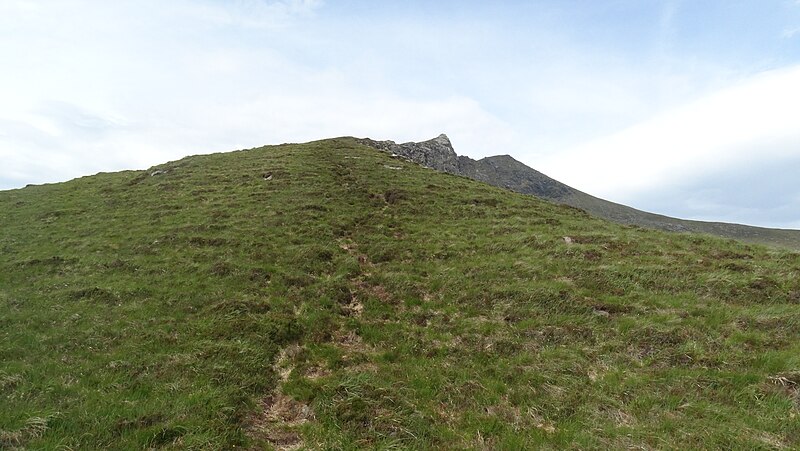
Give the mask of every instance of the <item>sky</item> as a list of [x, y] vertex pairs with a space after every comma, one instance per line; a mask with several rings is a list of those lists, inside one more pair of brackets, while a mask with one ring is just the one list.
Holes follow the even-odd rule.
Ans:
[[476, 158], [507, 153], [533, 168], [587, 193], [649, 211], [690, 219], [716, 220], [782, 228], [800, 228], [800, 65], [800, 0], [537, 0], [521, 1], [213, 0], [0, 0], [0, 190], [60, 181], [100, 172], [145, 168], [188, 155], [345, 136], [420, 142], [446, 132], [458, 153]]

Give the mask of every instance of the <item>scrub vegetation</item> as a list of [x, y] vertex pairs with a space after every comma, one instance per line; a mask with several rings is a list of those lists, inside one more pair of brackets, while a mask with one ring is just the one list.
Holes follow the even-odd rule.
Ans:
[[0, 448], [9, 449], [271, 449], [510, 449], [661, 448], [775, 449], [800, 447], [800, 254], [699, 235], [680, 235], [612, 224], [578, 210], [426, 169], [344, 138], [188, 158], [143, 171], [100, 174], [63, 183], [0, 192]]

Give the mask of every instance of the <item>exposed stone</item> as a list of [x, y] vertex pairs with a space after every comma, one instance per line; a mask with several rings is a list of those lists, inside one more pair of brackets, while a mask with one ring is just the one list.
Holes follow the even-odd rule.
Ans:
[[529, 167], [507, 155], [496, 156], [475, 160], [466, 156], [458, 156], [449, 139], [444, 133], [433, 139], [417, 143], [411, 142], [398, 144], [393, 141], [376, 141], [368, 138], [359, 140], [362, 144], [390, 153], [392, 157], [405, 159], [442, 172], [464, 176], [490, 184], [526, 194], [531, 194], [551, 200], [558, 200], [573, 194], [575, 190]]
[[476, 160], [456, 154], [448, 137], [444, 134], [424, 142], [398, 144], [392, 141], [377, 141], [370, 139], [358, 139], [360, 143], [389, 153], [395, 158], [402, 158], [436, 170], [466, 177], [523, 194], [533, 195], [556, 203], [570, 206], [616, 223], [675, 232], [703, 233], [754, 242], [800, 249], [800, 231], [792, 230], [768, 229], [737, 224], [685, 220], [642, 211], [592, 196], [562, 183], [535, 170], [507, 155], [499, 155]]
[[458, 157], [455, 152], [449, 139], [446, 135], [442, 134], [437, 137], [427, 141], [416, 143], [413, 142], [398, 144], [393, 141], [377, 141], [369, 139], [363, 139], [359, 140], [361, 143], [389, 153], [397, 157], [402, 157], [427, 167], [440, 171], [455, 174], [460, 174], [458, 166]]

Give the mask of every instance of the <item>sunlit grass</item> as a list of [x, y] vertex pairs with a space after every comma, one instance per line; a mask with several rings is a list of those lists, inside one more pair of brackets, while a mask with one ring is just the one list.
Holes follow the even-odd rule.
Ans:
[[65, 183], [0, 192], [0, 448], [182, 448], [215, 449], [249, 446], [332, 448], [712, 448], [767, 449], [800, 447], [800, 255], [707, 237], [675, 235], [613, 225], [578, 211], [425, 169], [342, 139], [187, 158], [148, 171], [102, 174]]

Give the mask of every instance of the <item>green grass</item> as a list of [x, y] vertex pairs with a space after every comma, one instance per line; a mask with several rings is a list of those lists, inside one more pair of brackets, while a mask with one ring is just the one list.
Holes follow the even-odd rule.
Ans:
[[422, 168], [343, 139], [186, 158], [145, 171], [108, 174], [0, 193], [0, 449], [215, 449], [303, 446], [314, 449], [508, 449], [665, 448], [769, 449], [800, 448], [800, 254], [702, 236], [686, 236], [613, 225], [572, 209]]

